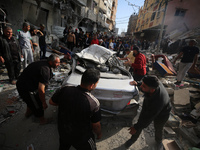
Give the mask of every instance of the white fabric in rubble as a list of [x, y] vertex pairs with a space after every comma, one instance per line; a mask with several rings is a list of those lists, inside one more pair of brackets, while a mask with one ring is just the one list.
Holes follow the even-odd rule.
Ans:
[[116, 53], [117, 52], [108, 49], [104, 47], [94, 44], [92, 45], [87, 48], [83, 49], [80, 53], [76, 53], [76, 55], [80, 58], [82, 58], [90, 60], [95, 62], [96, 63], [100, 64], [104, 64], [112, 55]]

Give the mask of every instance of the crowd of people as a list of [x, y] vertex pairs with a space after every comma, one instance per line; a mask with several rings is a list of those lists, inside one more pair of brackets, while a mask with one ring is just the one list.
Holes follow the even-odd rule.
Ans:
[[[105, 47], [112, 50], [117, 50], [118, 48], [119, 47], [124, 49], [127, 48], [131, 48], [135, 45], [142, 49], [147, 50], [152, 43], [150, 41], [144, 40], [133, 39], [128, 37], [117, 37], [105, 35], [103, 33], [97, 32], [96, 33], [90, 32], [85, 32], [81, 29], [83, 28], [74, 28], [70, 26], [64, 29], [63, 34], [64, 38], [63, 39], [64, 42], [70, 50], [73, 50], [74, 47], [80, 48], [82, 49], [87, 47], [91, 45], [92, 44], [97, 44]], [[154, 48], [157, 42], [154, 42]], [[122, 45], [121, 47], [118, 45]]]
[[[27, 109], [25, 115], [27, 117], [31, 116], [32, 114], [40, 119], [40, 124], [45, 124], [51, 122], [44, 117], [44, 111], [48, 106], [45, 99], [45, 89], [53, 75], [52, 70], [60, 65], [60, 59], [58, 55], [54, 54], [50, 55], [46, 60], [46, 51], [47, 45], [45, 41], [46, 31], [44, 30], [45, 26], [41, 24], [39, 29], [32, 27], [27, 22], [23, 23], [22, 30], [17, 31], [16, 37], [13, 36], [13, 32], [11, 27], [5, 27], [3, 36], [0, 39], [0, 61], [5, 64], [8, 71], [9, 80], [11, 84], [16, 84], [16, 86], [20, 96], [27, 105]], [[141, 53], [141, 48], [146, 49], [148, 45], [142, 43], [136, 39], [108, 37], [98, 33], [84, 33], [81, 29], [73, 31], [72, 27], [64, 29], [64, 41], [72, 52], [74, 47], [85, 48], [93, 44], [97, 44], [116, 52], [116, 54], [119, 60], [125, 60], [124, 64], [133, 75], [134, 81], [130, 82], [130, 85], [139, 86], [141, 91], [144, 93], [144, 100], [141, 113], [137, 123], [130, 127], [131, 138], [124, 144], [128, 148], [136, 141], [143, 129], [149, 125], [153, 120], [155, 129], [155, 139], [159, 147], [162, 147], [162, 140], [163, 128], [169, 117], [171, 108], [169, 96], [165, 88], [156, 76], [147, 75], [146, 66], [146, 59], [145, 55]], [[76, 87], [64, 87], [55, 92], [49, 101], [50, 104], [59, 107], [58, 112], [58, 128], [60, 139], [60, 150], [69, 149], [72, 145], [77, 149], [85, 149], [92, 150], [96, 148], [94, 132], [99, 140], [102, 136], [101, 131], [101, 126], [100, 122], [101, 118], [100, 103], [90, 92], [95, 89], [99, 81], [100, 76], [100, 72], [94, 68], [90, 68], [83, 73], [80, 85]], [[199, 52], [199, 48], [195, 47], [196, 41], [191, 39], [189, 45], [183, 48], [177, 57], [174, 62], [183, 55], [181, 62], [181, 65], [176, 84], [180, 84], [184, 77], [189, 67], [196, 64], [197, 59]], [[23, 59], [23, 71], [20, 75], [22, 57]]]
[[40, 25], [40, 29], [36, 29], [34, 26], [30, 26], [29, 22], [24, 22], [22, 26], [22, 29], [18, 30], [17, 30], [16, 34], [14, 34], [12, 28], [9, 26], [5, 26], [3, 30], [3, 34], [0, 38], [0, 62], [5, 64], [6, 70], [7, 68], [9, 78], [9, 82], [12, 84], [16, 84], [16, 82], [19, 76], [21, 69], [21, 62], [24, 70], [28, 65], [35, 61], [38, 61], [42, 59], [46, 59], [46, 41], [45, 43], [46, 31], [44, 30], [45, 26], [46, 25], [42, 24]]

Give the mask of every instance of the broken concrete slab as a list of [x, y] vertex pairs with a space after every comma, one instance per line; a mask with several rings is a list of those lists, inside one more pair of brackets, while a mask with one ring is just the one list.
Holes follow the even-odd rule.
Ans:
[[174, 99], [173, 103], [176, 105], [186, 105], [190, 104], [190, 94], [188, 89], [178, 89], [180, 90], [175, 90], [174, 93]]
[[199, 119], [200, 117], [200, 112], [195, 109], [193, 109], [190, 114], [192, 118], [193, 117], [195, 119]]
[[182, 121], [178, 116], [173, 114], [174, 113], [170, 113], [169, 119], [168, 119], [167, 123], [170, 127], [174, 128], [178, 128], [182, 126]]
[[197, 137], [193, 129], [194, 128], [189, 128], [189, 129], [184, 127], [180, 127], [178, 130], [180, 134], [192, 144], [195, 146], [199, 144], [200, 144], [200, 138]]
[[181, 149], [175, 140], [172, 140], [164, 139], [162, 142], [165, 149], [166, 150], [181, 150]]
[[174, 89], [170, 88], [165, 88], [167, 91], [169, 95], [170, 96], [174, 95]]
[[169, 127], [164, 127], [165, 137], [170, 138], [177, 136], [176, 135], [176, 133]]

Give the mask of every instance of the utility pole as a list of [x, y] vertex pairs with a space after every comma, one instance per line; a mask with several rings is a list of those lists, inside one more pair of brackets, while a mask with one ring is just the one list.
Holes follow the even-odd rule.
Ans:
[[164, 23], [165, 19], [166, 12], [167, 10], [168, 0], [165, 0], [165, 4], [164, 15], [163, 15], [161, 27], [159, 35], [158, 44], [156, 53], [158, 54], [160, 50], [160, 46], [163, 34]]

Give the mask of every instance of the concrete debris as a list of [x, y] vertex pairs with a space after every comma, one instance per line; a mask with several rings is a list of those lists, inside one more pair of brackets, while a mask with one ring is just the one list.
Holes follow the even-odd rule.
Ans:
[[169, 138], [169, 136], [172, 137], [176, 135], [176, 133], [169, 127], [164, 127], [164, 132], [166, 133], [165, 136], [167, 135]]
[[174, 105], [186, 105], [190, 104], [190, 94], [188, 89], [178, 89], [180, 90], [175, 90], [174, 93], [174, 102], [173, 100]]
[[180, 146], [179, 146], [175, 140], [172, 140], [164, 139], [162, 142], [165, 149], [166, 150], [181, 150]]
[[183, 123], [182, 122], [182, 126], [188, 128], [195, 127], [197, 125], [195, 124], [190, 121], [187, 121]]
[[193, 128], [194, 131], [198, 138], [199, 137], [200, 139], [200, 126], [197, 126]]
[[193, 109], [190, 114], [192, 118], [193, 117], [195, 119], [199, 119], [200, 117], [200, 112], [198, 110], [194, 109]]
[[192, 144], [195, 146], [199, 145], [200, 143], [200, 138], [197, 137], [195, 132], [194, 132], [193, 128], [190, 128], [180, 127], [178, 130], [181, 135]]
[[170, 88], [166, 88], [167, 92], [168, 92], [169, 96], [173, 96], [174, 94], [174, 89]]
[[174, 113], [170, 113], [170, 116], [167, 122], [168, 125], [173, 128], [180, 128], [182, 125], [182, 121], [178, 116], [173, 114]]
[[200, 102], [199, 102], [195, 105], [195, 109], [199, 112], [200, 110]]

